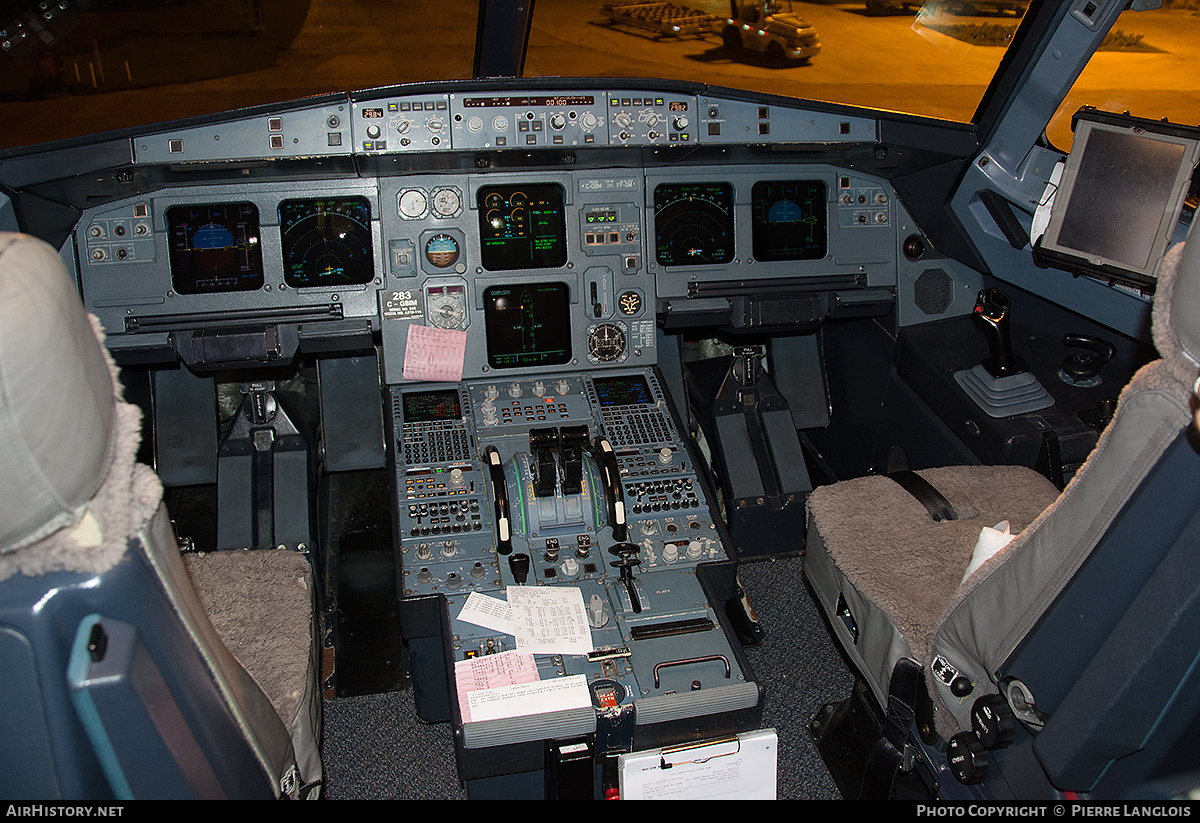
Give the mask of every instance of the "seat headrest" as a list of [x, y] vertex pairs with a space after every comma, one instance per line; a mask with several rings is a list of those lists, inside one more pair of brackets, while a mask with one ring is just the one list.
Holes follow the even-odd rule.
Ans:
[[30, 543], [76, 521], [105, 478], [113, 453], [113, 420], [117, 391], [115, 380], [99, 334], [86, 313], [75, 285], [58, 254], [46, 243], [29, 235], [0, 232], [0, 489], [0, 552], [7, 552]]
[[1190, 386], [1200, 370], [1200, 235], [1171, 248], [1165, 256], [1160, 270], [1153, 311], [1153, 337], [1156, 348], [1175, 376]]

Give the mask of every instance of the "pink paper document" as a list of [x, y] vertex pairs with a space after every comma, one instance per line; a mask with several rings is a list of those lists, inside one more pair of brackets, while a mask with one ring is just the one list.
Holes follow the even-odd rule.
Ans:
[[533, 655], [516, 651], [509, 651], [491, 655], [483, 655], [455, 663], [455, 678], [463, 722], [472, 721], [471, 700], [469, 696], [472, 692], [523, 683], [538, 682], [539, 675]]
[[459, 382], [462, 378], [467, 332], [459, 330], [440, 329], [413, 324], [409, 325], [404, 357], [403, 380], [440, 382]]

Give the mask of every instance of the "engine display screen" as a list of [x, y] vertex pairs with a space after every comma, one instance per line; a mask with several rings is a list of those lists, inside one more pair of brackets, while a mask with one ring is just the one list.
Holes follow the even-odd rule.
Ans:
[[175, 206], [166, 211], [170, 266], [174, 291], [180, 294], [198, 294], [256, 290], [265, 285], [259, 229], [259, 212], [253, 203], [220, 204]]
[[563, 189], [555, 183], [485, 187], [478, 191], [481, 255], [484, 268], [494, 271], [520, 270], [538, 268], [556, 268], [565, 265], [567, 256]]
[[662, 184], [655, 188], [654, 199], [656, 258], [659, 264], [666, 266], [720, 264], [729, 263], [734, 255], [733, 187], [726, 183], [689, 183], [685, 184]]
[[331, 197], [285, 201], [279, 205], [279, 214], [285, 282], [293, 288], [316, 287], [333, 287], [369, 283], [375, 275], [369, 201], [363, 197]]
[[600, 378], [594, 378], [593, 383], [599, 404], [603, 407], [648, 404], [654, 402], [650, 388], [644, 377], [637, 375]]
[[489, 366], [499, 369], [566, 364], [571, 359], [569, 292], [566, 283], [546, 283], [491, 286], [484, 291], [484, 308]]
[[403, 415], [406, 423], [454, 420], [461, 418], [461, 410], [457, 390], [438, 390], [434, 391], [407, 393], [403, 394]]
[[754, 258], [759, 261], [810, 260], [824, 258], [827, 248], [827, 221], [826, 186], [822, 181], [760, 181], [752, 187], [752, 229]]

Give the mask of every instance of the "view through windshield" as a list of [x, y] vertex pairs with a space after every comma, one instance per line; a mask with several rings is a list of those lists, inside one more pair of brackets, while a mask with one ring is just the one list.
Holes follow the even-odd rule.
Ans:
[[[429, 0], [6, 0], [0, 4], [0, 104], [5, 112], [0, 147], [11, 147], [315, 95], [402, 83], [472, 77], [478, 3], [468, 0], [451, 5]], [[524, 71], [527, 76], [665, 78], [960, 121], [970, 122], [1025, 12], [1028, 0], [949, 0], [921, 5], [888, 0], [842, 3], [777, 0], [696, 0], [631, 4], [560, 0], [536, 0]], [[1049, 129], [1055, 145], [1070, 147], [1069, 114], [1083, 104], [1194, 125], [1200, 118], [1200, 76], [1195, 57], [1200, 45], [1200, 0], [1164, 0], [1163, 10], [1125, 13]]]

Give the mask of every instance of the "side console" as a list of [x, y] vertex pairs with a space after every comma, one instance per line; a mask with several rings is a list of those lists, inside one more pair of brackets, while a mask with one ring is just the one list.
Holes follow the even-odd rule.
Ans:
[[[622, 753], [725, 736], [758, 729], [763, 695], [725, 619], [723, 604], [735, 595], [734, 567], [723, 525], [710, 508], [712, 499], [655, 370], [644, 368], [390, 387], [389, 398], [396, 506], [398, 592], [418, 712], [424, 720], [454, 722], [459, 771], [472, 796], [601, 797], [604, 771]], [[574, 587], [582, 592], [593, 648], [586, 654], [537, 655], [540, 680], [584, 675], [593, 707], [474, 722], [463, 721], [454, 674], [455, 662], [516, 649], [516, 637], [458, 619], [469, 596], [477, 592], [503, 601], [509, 586]]]

